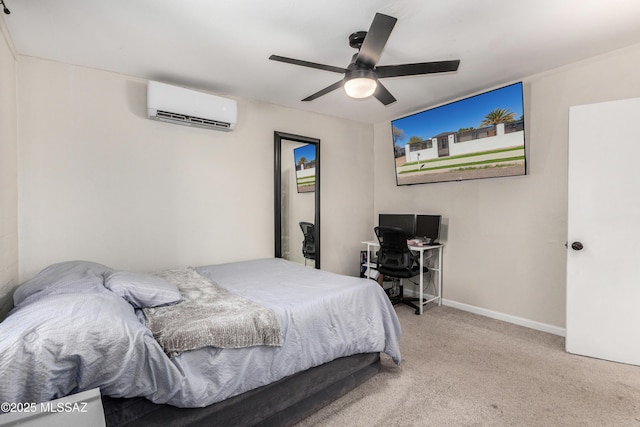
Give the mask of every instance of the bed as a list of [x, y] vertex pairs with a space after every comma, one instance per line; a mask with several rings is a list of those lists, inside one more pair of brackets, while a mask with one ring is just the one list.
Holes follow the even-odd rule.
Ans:
[[[40, 402], [99, 387], [102, 395], [107, 425], [153, 425], [160, 420], [166, 425], [199, 425], [207, 420], [226, 425], [291, 425], [374, 375], [379, 370], [379, 352], [385, 352], [398, 365], [401, 359], [398, 343], [401, 329], [391, 303], [376, 282], [313, 269], [281, 259], [273, 258], [164, 271], [150, 275], [126, 272], [88, 261], [72, 261], [51, 265], [15, 290], [14, 308], [0, 326], [0, 402]], [[185, 317], [196, 320], [203, 307], [200, 301], [211, 302], [208, 311], [217, 313], [194, 324], [173, 324], [182, 309], [193, 308]], [[236, 312], [241, 312], [247, 328], [238, 329]], [[223, 323], [203, 329], [215, 319]]]

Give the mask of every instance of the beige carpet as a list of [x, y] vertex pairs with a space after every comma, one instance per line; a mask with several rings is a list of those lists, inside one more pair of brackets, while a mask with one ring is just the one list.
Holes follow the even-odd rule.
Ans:
[[615, 363], [568, 354], [564, 350], [564, 338], [446, 307], [432, 307], [419, 317], [408, 306], [395, 306], [403, 328], [401, 343], [403, 362], [398, 368], [383, 354], [381, 372], [359, 387], [300, 423], [297, 427], [316, 426], [594, 426], [627, 426], [640, 427], [640, 367]]

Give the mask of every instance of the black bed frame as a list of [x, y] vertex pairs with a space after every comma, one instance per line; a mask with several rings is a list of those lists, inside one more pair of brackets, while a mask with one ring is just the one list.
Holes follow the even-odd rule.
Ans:
[[179, 408], [169, 405], [154, 404], [144, 398], [113, 398], [104, 395], [102, 399], [107, 427], [144, 426], [291, 426], [300, 421], [361, 384], [380, 371], [380, 353], [367, 353], [341, 358], [290, 376], [271, 384], [255, 389], [203, 408]]

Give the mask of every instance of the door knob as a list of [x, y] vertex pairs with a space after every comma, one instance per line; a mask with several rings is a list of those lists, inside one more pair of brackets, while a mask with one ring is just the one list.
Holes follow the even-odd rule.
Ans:
[[584, 247], [582, 243], [577, 241], [571, 244], [571, 248], [574, 250], [578, 251], [583, 249]]

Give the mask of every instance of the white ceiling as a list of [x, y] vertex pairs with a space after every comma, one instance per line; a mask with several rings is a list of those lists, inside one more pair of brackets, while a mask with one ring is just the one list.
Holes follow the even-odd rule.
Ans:
[[[628, 0], [243, 0], [4, 0], [12, 14], [2, 14], [17, 53], [115, 72], [207, 91], [224, 96], [247, 98], [369, 123], [385, 121], [455, 99], [514, 82], [531, 75], [612, 50], [640, 43], [640, 0]], [[386, 107], [375, 99], [352, 100], [340, 89], [311, 102], [300, 102], [303, 98], [341, 79], [339, 74], [267, 60], [273, 54], [346, 68], [355, 52], [347, 43], [351, 32], [368, 30], [376, 11], [399, 18], [378, 65], [461, 59], [457, 73], [391, 78], [381, 80], [398, 101]]]

